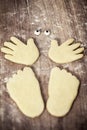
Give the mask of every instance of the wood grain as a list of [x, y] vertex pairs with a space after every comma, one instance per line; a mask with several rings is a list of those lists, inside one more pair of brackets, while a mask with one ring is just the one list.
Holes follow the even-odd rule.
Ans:
[[[0, 47], [2, 47], [4, 42], [4, 41], [8, 41], [11, 36], [16, 36], [25, 42], [26, 42], [29, 37], [34, 37], [35, 40], [38, 47], [40, 51], [40, 55], [39, 59], [32, 67], [40, 83], [42, 93], [45, 105], [48, 97], [48, 83], [51, 69], [55, 66], [59, 66], [61, 68], [66, 68], [66, 69], [74, 74], [80, 79], [81, 83], [79, 93], [77, 98], [74, 103], [72, 108], [68, 115], [62, 118], [59, 118], [53, 117], [45, 110], [41, 116], [37, 118], [33, 119], [24, 116], [17, 107], [15, 103], [10, 97], [7, 91], [6, 84], [6, 83], [11, 76], [15, 73], [16, 73], [18, 69], [23, 69], [24, 65], [19, 65], [11, 62], [4, 59], [4, 55], [0, 52], [0, 130], [87, 130], [87, 1], [85, 0], [0, 0]], [[85, 45], [85, 55], [83, 59], [72, 63], [66, 64], [61, 65], [53, 63], [48, 57], [48, 50], [50, 46], [50, 40], [53, 39], [58, 39], [59, 43], [60, 44], [66, 40], [72, 37], [76, 39], [76, 40], [81, 42], [84, 47]], [[40, 36], [35, 36], [33, 31], [37, 29], [37, 28], [41, 28], [42, 32]], [[44, 32], [47, 28], [51, 31], [51, 35], [50, 36], [46, 36], [45, 37]]]

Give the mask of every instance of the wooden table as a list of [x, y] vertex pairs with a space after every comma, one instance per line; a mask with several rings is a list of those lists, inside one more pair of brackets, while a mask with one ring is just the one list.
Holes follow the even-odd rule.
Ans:
[[[81, 83], [79, 91], [77, 98], [74, 103], [71, 110], [68, 115], [62, 118], [57, 118], [52, 116], [48, 113], [46, 109], [45, 110], [41, 116], [34, 119], [29, 118], [23, 115], [19, 109], [18, 108], [15, 102], [11, 99], [9, 95], [6, 87], [6, 83], [11, 76], [15, 73], [16, 73], [18, 69], [22, 69], [26, 66], [10, 62], [10, 61], [4, 59], [4, 53], [3, 55], [0, 51], [0, 130], [87, 130], [87, 48], [87, 0], [0, 0], [0, 47], [2, 47], [4, 42], [9, 40], [11, 36], [16, 36], [26, 43], [27, 39], [30, 37], [34, 37], [35, 40], [38, 47], [40, 51], [40, 55], [39, 59], [32, 67], [40, 83], [41, 89], [45, 104], [47, 100], [48, 96], [48, 83], [51, 69], [55, 66], [59, 66], [60, 68], [64, 68], [76, 75], [79, 79], [80, 79]], [[71, 37], [75, 38], [77, 42], [78, 41], [82, 42], [82, 45], [85, 46], [85, 55], [83, 59], [67, 64], [60, 65], [58, 64], [53, 63], [48, 57], [48, 50], [50, 46], [50, 40], [53, 39], [58, 39], [59, 43], [60, 44], [64, 42], [66, 40]], [[37, 36], [34, 35], [34, 30], [38, 29], [36, 28], [41, 28], [42, 32], [41, 31], [41, 35]], [[50, 36], [46, 36], [44, 35], [44, 31], [48, 29], [52, 32]]]

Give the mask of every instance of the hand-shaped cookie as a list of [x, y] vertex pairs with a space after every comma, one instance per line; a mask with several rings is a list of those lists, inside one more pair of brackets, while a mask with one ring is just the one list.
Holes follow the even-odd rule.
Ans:
[[84, 49], [83, 47], [80, 47], [80, 43], [76, 43], [72, 44], [74, 41], [74, 39], [70, 39], [68, 40], [59, 46], [58, 45], [57, 41], [55, 40], [54, 39], [51, 43], [51, 46], [48, 54], [51, 60], [52, 60], [57, 63], [66, 63], [74, 61], [83, 57], [83, 54], [79, 54], [81, 53], [85, 50]]
[[4, 43], [4, 47], [1, 48], [1, 50], [4, 54], [5, 52], [5, 58], [13, 62], [18, 63], [24, 64], [27, 65], [31, 65], [36, 61], [39, 56], [39, 52], [32, 38], [28, 39], [27, 44], [26, 46], [22, 41], [21, 41], [15, 37], [11, 37], [11, 42], [6, 42]]

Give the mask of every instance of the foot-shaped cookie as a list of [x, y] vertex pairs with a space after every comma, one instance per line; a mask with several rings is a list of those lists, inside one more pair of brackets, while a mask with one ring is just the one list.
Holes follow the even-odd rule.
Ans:
[[79, 80], [74, 76], [70, 73], [68, 72], [64, 69], [61, 70], [57, 67], [56, 67], [52, 69], [50, 78], [49, 82], [48, 91], [49, 97], [47, 103], [47, 109], [49, 112], [51, 114], [58, 117], [61, 117], [67, 114], [69, 111], [72, 105], [72, 104], [76, 97], [78, 92], [79, 82]]
[[21, 41], [15, 37], [11, 37], [11, 42], [6, 42], [4, 43], [4, 47], [1, 48], [1, 50], [4, 54], [5, 52], [5, 58], [11, 61], [16, 63], [28, 65], [32, 65], [37, 59], [39, 56], [39, 52], [35, 44], [33, 39], [32, 38], [28, 39], [27, 44], [26, 46], [22, 41]]
[[82, 53], [84, 50], [84, 48], [79, 46], [82, 45], [80, 43], [76, 43], [72, 44], [74, 41], [74, 39], [70, 39], [68, 40], [59, 46], [58, 45], [58, 44], [56, 40], [52, 40], [50, 49], [48, 54], [50, 59], [57, 63], [66, 63], [74, 61], [82, 58], [83, 56], [84, 55], [79, 53]]
[[39, 116], [43, 111], [44, 107], [44, 104], [42, 98], [39, 84], [36, 78], [34, 73], [31, 68], [27, 67], [26, 66], [22, 72], [22, 70], [18, 70], [17, 74], [14, 74], [12, 78], [10, 78], [7, 84], [7, 88], [9, 93], [11, 97], [16, 103], [21, 111], [27, 116], [32, 117], [32, 118], [35, 117]]

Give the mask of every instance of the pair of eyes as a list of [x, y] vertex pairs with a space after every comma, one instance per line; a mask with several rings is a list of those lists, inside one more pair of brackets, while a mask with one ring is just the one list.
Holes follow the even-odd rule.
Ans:
[[[41, 30], [35, 30], [34, 33], [36, 35], [40, 35], [41, 34]], [[50, 36], [50, 31], [49, 30], [45, 30], [44, 33], [44, 34], [48, 36], [49, 34]]]

